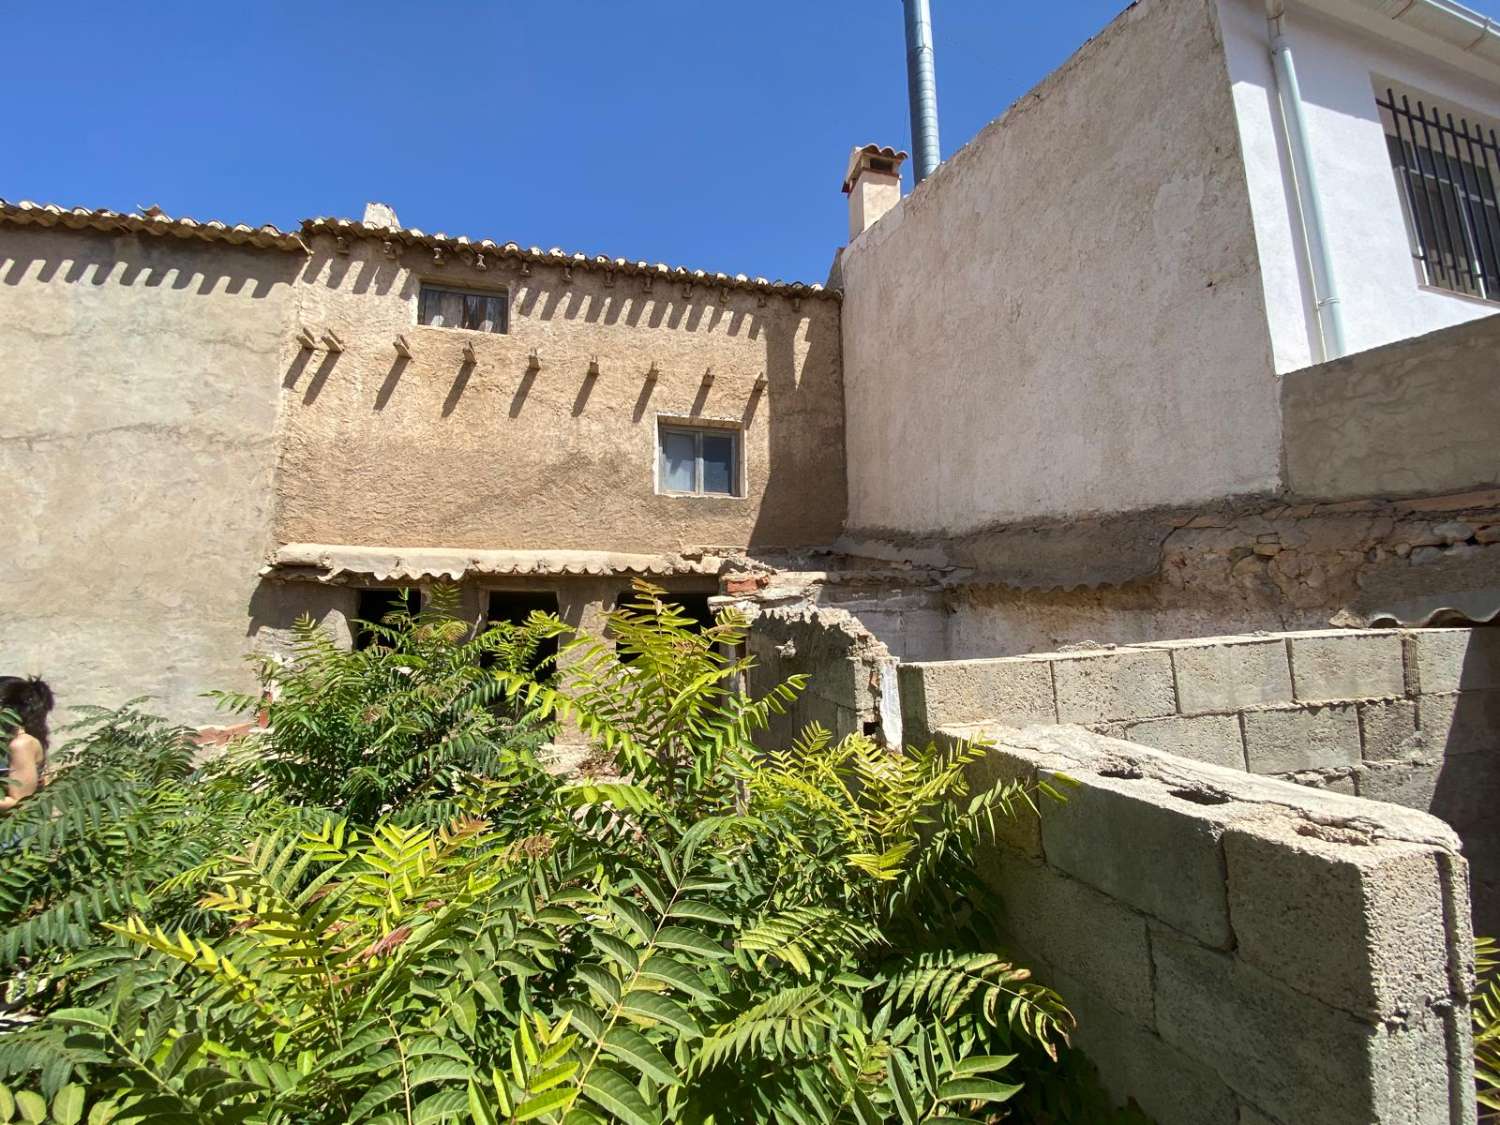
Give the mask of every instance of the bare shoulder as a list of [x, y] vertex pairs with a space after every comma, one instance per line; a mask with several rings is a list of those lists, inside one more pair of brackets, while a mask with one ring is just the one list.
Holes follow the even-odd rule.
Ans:
[[45, 756], [44, 750], [38, 739], [24, 731], [18, 731], [11, 739], [9, 745], [10, 764], [12, 769], [20, 765], [33, 765], [41, 762]]

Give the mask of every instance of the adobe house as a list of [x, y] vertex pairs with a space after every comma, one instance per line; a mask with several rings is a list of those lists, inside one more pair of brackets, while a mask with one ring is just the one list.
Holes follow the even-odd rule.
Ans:
[[810, 719], [898, 744], [983, 734], [1004, 742], [986, 769], [1076, 776], [1074, 801], [1003, 842], [995, 879], [1035, 925], [1014, 943], [1086, 1005], [1086, 1044], [1112, 1089], [1135, 1095], [1163, 1125], [1472, 1121], [1467, 1045], [1471, 925], [1500, 926], [1500, 644], [1481, 625], [1500, 618], [1500, 320], [1500, 34], [1453, 0], [1140, 0], [903, 197], [900, 152], [874, 143], [854, 149], [843, 169], [850, 230], [824, 288], [423, 233], [375, 203], [359, 219], [310, 219], [291, 231], [0, 200], [0, 469], [9, 483], [10, 565], [0, 572], [0, 668], [48, 675], [66, 707], [149, 694], [175, 719], [213, 724], [202, 690], [247, 685], [244, 653], [279, 645], [296, 615], [309, 612], [345, 642], [401, 588], [455, 581], [475, 625], [547, 606], [589, 631], [636, 575], [660, 581], [701, 614], [733, 601], [752, 615], [756, 678], [811, 672], [813, 687], [774, 739]]

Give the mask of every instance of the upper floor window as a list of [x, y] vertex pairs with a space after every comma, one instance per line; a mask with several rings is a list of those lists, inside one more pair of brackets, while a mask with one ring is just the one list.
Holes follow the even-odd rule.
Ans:
[[1389, 88], [1377, 100], [1385, 127], [1389, 153], [1403, 205], [1412, 251], [1426, 284], [1489, 300], [1500, 300], [1500, 209], [1495, 188], [1500, 180], [1500, 151], [1495, 130], [1465, 115]]
[[685, 495], [740, 496], [740, 432], [737, 428], [717, 427], [696, 427], [662, 422], [659, 429], [658, 492]]
[[466, 329], [501, 334], [508, 332], [508, 307], [507, 294], [503, 292], [459, 289], [426, 284], [421, 284], [419, 297], [418, 324], [423, 325]]

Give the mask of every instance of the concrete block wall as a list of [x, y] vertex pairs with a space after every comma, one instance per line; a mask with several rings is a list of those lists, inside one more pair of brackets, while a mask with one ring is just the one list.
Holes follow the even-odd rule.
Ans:
[[[1430, 815], [1190, 760], [1070, 727], [981, 724], [942, 728], [939, 739], [991, 738], [998, 746], [976, 766], [977, 780], [1070, 778], [1065, 802], [1044, 801], [1037, 817], [1007, 826], [981, 864], [1003, 901], [1008, 941], [1068, 1001], [1079, 1021], [1075, 1037], [1119, 1101], [1132, 1097], [1161, 1125], [1443, 1125], [1472, 1122], [1475, 1115], [1468, 1004], [1474, 981], [1465, 866], [1454, 831]], [[1068, 666], [1076, 684], [1094, 665]], [[1137, 675], [1155, 661], [1136, 661]]]
[[1500, 695], [1500, 629], [1392, 629], [1292, 632], [1173, 641], [996, 659], [907, 664], [899, 670], [907, 741], [920, 741], [942, 724], [991, 720], [1014, 725], [1039, 722], [1073, 723], [1197, 761], [1285, 779], [1430, 812], [1448, 821], [1459, 833], [1474, 874], [1474, 922], [1484, 933], [1500, 933]]

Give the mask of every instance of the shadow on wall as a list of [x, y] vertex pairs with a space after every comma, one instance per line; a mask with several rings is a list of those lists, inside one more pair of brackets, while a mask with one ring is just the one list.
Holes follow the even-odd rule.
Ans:
[[1461, 672], [1450, 693], [1421, 695], [1419, 720], [1425, 738], [1431, 740], [1426, 752], [1438, 760], [1429, 811], [1451, 825], [1463, 840], [1463, 850], [1470, 865], [1471, 893], [1476, 934], [1500, 937], [1500, 689], [1496, 676], [1500, 671], [1500, 625], [1476, 631], [1476, 638], [1488, 639], [1491, 643], [1469, 645]]
[[104, 287], [162, 289], [193, 292], [199, 295], [246, 295], [261, 299], [269, 297], [277, 286], [291, 283], [298, 258], [286, 251], [192, 241], [168, 236], [79, 231], [59, 239], [56, 229], [7, 229], [0, 255], [0, 285], [68, 283]]

